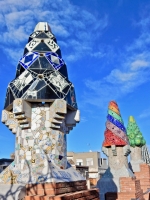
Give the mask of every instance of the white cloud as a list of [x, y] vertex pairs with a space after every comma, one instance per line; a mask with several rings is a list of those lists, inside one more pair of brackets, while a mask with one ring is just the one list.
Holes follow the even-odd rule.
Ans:
[[[84, 50], [89, 55], [92, 51], [92, 46], [96, 37], [96, 34], [94, 38], [93, 35], [96, 32], [100, 33], [107, 26], [108, 22], [107, 16], [99, 17], [100, 16], [95, 17], [93, 14], [74, 5], [68, 0], [63, 0], [63, 2], [60, 0], [51, 1], [47, 0], [32, 1], [22, 0], [7, 0], [3, 1], [0, 1], [0, 7], [4, 9], [0, 13], [0, 20], [1, 24], [0, 31], [0, 41], [2, 45], [0, 47], [4, 52], [11, 53], [12, 56], [12, 51], [16, 51], [14, 54], [18, 54], [17, 53], [16, 49], [21, 48], [23, 49], [28, 39], [29, 34], [31, 34], [33, 30], [35, 25], [40, 21], [46, 21], [50, 24], [51, 28], [54, 33], [59, 39], [58, 43], [63, 44], [63, 53], [69, 61], [73, 61], [81, 57]], [[67, 58], [68, 50], [70, 55]], [[96, 22], [99, 20], [99, 23]], [[8, 52], [8, 48], [10, 49]]]
[[120, 95], [120, 88], [116, 85], [112, 85], [102, 80], [103, 81], [99, 81], [85, 80], [85, 84], [88, 89], [89, 89], [88, 91], [84, 93], [84, 100], [86, 103], [94, 105], [98, 107], [103, 108], [109, 101], [110, 100], [116, 100]]
[[122, 98], [126, 95], [134, 91], [136, 88], [149, 80], [150, 73], [150, 69], [149, 71], [138, 70], [133, 72], [129, 67], [126, 71], [122, 68], [122, 71], [118, 69], [115, 69], [111, 70], [109, 74], [101, 79], [102, 80], [85, 80], [85, 84], [89, 91], [84, 94], [84, 101], [91, 104], [95, 105], [99, 107], [103, 107], [105, 103], [106, 104], [111, 100], [116, 100]]
[[116, 100], [122, 98], [129, 93], [133, 92], [137, 87], [146, 82], [149, 80], [150, 73], [150, 69], [149, 71], [138, 70], [133, 72], [130, 68], [130, 67], [125, 71], [122, 67], [122, 71], [118, 69], [115, 69], [111, 70], [109, 74], [101, 79], [102, 80], [85, 80], [85, 84], [88, 89], [88, 92], [84, 93], [84, 97], [83, 97], [85, 102], [102, 108], [105, 105], [111, 100]]
[[[116, 56], [116, 53], [112, 51], [114, 56], [111, 56], [103, 51], [101, 51], [97, 54], [92, 56], [99, 56], [104, 55], [107, 63], [113, 57], [114, 62], [117, 57], [117, 61], [114, 68], [109, 70], [109, 72], [107, 68], [107, 74], [99, 80], [95, 80], [89, 79], [85, 80], [85, 84], [89, 91], [85, 93], [83, 98], [85, 102], [96, 105], [96, 106], [101, 107], [109, 101], [113, 99], [118, 100], [116, 99], [123, 98], [128, 94], [134, 91], [138, 87], [149, 80], [150, 74], [150, 53], [149, 49], [150, 41], [150, 34], [149, 36], [150, 28], [150, 17], [149, 17], [137, 25], [140, 26], [141, 33], [130, 45], [126, 46], [119, 55], [120, 56]], [[147, 115], [149, 112], [140, 115], [141, 118]], [[90, 96], [92, 96], [92, 101], [90, 97]]]
[[131, 69], [134, 70], [142, 68], [145, 68], [150, 66], [150, 63], [145, 61], [146, 60], [137, 60], [131, 63]]
[[86, 117], [81, 117], [81, 120], [79, 121], [84, 122], [88, 121]]
[[119, 83], [123, 84], [123, 83], [131, 80], [135, 80], [136, 76], [136, 73], [134, 72], [125, 72], [119, 70], [119, 69], [115, 69], [111, 71], [109, 75], [105, 78], [106, 80], [107, 81], [111, 83]]
[[145, 118], [150, 117], [150, 108], [145, 110], [137, 117], [141, 118]]
[[101, 58], [105, 56], [105, 53], [100, 51], [96, 52], [95, 52], [91, 55], [96, 58]]
[[14, 50], [10, 48], [6, 48], [5, 50], [7, 54], [7, 58], [8, 56], [9, 60], [12, 60], [12, 63], [17, 66], [16, 64], [20, 58], [21, 58], [23, 54], [23, 50], [20, 48], [16, 48], [14, 52]]
[[54, 30], [57, 35], [60, 35], [64, 37], [68, 37], [70, 34], [66, 29], [66, 28], [61, 25], [53, 24], [51, 26], [52, 30]]

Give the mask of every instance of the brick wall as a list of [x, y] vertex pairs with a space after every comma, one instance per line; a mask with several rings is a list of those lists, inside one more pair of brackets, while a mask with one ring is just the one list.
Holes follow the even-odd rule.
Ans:
[[116, 193], [107, 193], [106, 196], [106, 200], [131, 200], [132, 198], [134, 199], [139, 198], [139, 200], [146, 200], [143, 197], [143, 190], [141, 188], [140, 184], [140, 180], [138, 180], [134, 178], [135, 179], [128, 177], [121, 177], [120, 180], [120, 192]]
[[[150, 189], [150, 166], [146, 164], [140, 164], [140, 172], [136, 172], [134, 173], [137, 179], [139, 179], [141, 184], [141, 187], [144, 193], [146, 192], [149, 187]], [[149, 194], [145, 194], [144, 196], [145, 200], [149, 200]]]
[[34, 184], [30, 184], [26, 185], [26, 195], [24, 200], [74, 200], [99, 200], [99, 193], [98, 189], [95, 189], [87, 190], [86, 181], [76, 181], [74, 182], [68, 182], [52, 183]]

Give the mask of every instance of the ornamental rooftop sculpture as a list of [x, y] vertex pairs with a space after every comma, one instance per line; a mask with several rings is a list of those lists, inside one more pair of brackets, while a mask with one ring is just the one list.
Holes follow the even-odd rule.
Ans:
[[131, 148], [130, 146], [131, 153], [130, 156], [131, 160], [130, 158], [131, 170], [132, 168], [133, 172], [139, 172], [140, 170], [140, 164], [144, 163], [144, 160], [142, 158], [142, 145], [143, 147], [146, 143], [146, 142], [143, 137], [142, 133], [141, 133], [139, 128], [133, 116], [130, 116], [128, 122], [127, 129], [127, 133], [129, 140]]
[[79, 110], [77, 110], [77, 106], [74, 87], [72, 83], [68, 79], [67, 69], [64, 61], [61, 56], [61, 51], [54, 35], [51, 31], [50, 26], [45, 22], [39, 22], [35, 28], [33, 33], [29, 36], [29, 40], [25, 47], [23, 56], [19, 61], [17, 68], [15, 79], [9, 83], [6, 95], [5, 105], [2, 114], [2, 122], [16, 135], [15, 154], [15, 161], [6, 169], [0, 174], [0, 183], [9, 184], [21, 184], [47, 182], [71, 181], [84, 180], [84, 178], [72, 168], [68, 166], [66, 152], [67, 154], [66, 135], [80, 121]]
[[102, 145], [102, 150], [106, 155], [108, 158], [108, 168], [104, 174], [100, 179], [97, 184], [98, 187], [100, 191], [100, 199], [103, 200], [105, 199], [105, 194], [110, 192], [117, 193], [121, 192], [120, 178], [125, 177], [134, 177], [134, 175], [130, 169], [129, 169], [127, 156], [129, 155], [130, 151], [130, 149], [128, 139], [126, 133], [126, 129], [123, 122], [117, 103], [115, 101], [111, 101], [109, 104], [108, 108], [108, 112], [106, 124], [106, 129], [104, 133], [104, 137], [105, 137], [104, 141]]
[[120, 146], [124, 146], [128, 144], [128, 139], [126, 135], [126, 129], [125, 129], [123, 121], [117, 104], [113, 101], [112, 100], [109, 104], [108, 109], [108, 113], [107, 117], [106, 128], [104, 136], [105, 136], [105, 141], [104, 139], [103, 145], [104, 147], [108, 147], [112, 145]]
[[139, 128], [138, 125], [137, 125], [135, 120], [133, 116], [130, 116], [129, 119], [127, 129], [127, 135], [129, 139], [130, 145], [131, 147], [135, 147], [136, 146], [141, 147], [145, 145], [146, 143], [146, 142], [143, 137], [142, 133], [141, 133]]
[[10, 200], [35, 199], [68, 199], [68, 192], [71, 199], [75, 199], [84, 194], [84, 198], [93, 199], [98, 198], [99, 194], [97, 189], [87, 190], [85, 178], [72, 167], [67, 161], [67, 135], [80, 120], [80, 114], [76, 102], [74, 86], [69, 80], [65, 63], [61, 56], [61, 52], [54, 35], [51, 30], [50, 26], [45, 22], [41, 22], [36, 25], [33, 33], [29, 37], [28, 43], [26, 44], [23, 57], [19, 61], [17, 68], [15, 79], [11, 81], [8, 87], [6, 97], [4, 109], [2, 112], [2, 122], [16, 135], [15, 152], [15, 159], [0, 175], [0, 196], [4, 199], [9, 198]]
[[66, 65], [63, 59], [62, 59], [60, 47], [58, 45], [56, 39], [54, 35], [51, 31], [50, 26], [45, 22], [40, 22], [35, 28], [33, 33], [29, 37], [28, 42], [25, 47], [23, 57], [19, 60], [17, 68], [16, 73], [15, 79], [10, 82], [7, 90], [5, 104], [4, 108], [11, 111], [13, 100], [19, 98], [29, 100], [35, 102], [41, 99], [46, 102], [54, 101], [52, 100], [56, 99], [64, 99], [71, 108], [71, 109], [75, 110], [77, 109], [77, 105], [75, 96], [75, 92], [73, 84], [69, 81], [68, 76]]

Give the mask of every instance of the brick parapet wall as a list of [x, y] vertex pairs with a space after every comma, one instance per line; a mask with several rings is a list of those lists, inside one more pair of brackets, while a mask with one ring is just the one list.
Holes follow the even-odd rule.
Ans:
[[73, 182], [52, 183], [34, 184], [26, 185], [26, 193], [25, 200], [71, 200], [75, 199], [82, 200], [99, 200], [99, 193], [98, 189], [95, 189], [87, 190], [86, 181], [77, 181]]
[[146, 164], [140, 164], [140, 172], [134, 172], [135, 175], [137, 179], [145, 178], [149, 178], [150, 180], [150, 166]]
[[140, 184], [140, 180], [134, 179], [136, 178], [125, 177], [121, 177], [120, 180], [120, 192], [116, 193], [117, 194], [113, 193], [107, 193], [106, 196], [106, 200], [131, 200], [132, 198], [134, 199], [145, 200], [143, 196], [143, 190], [141, 188]]
[[[145, 163], [144, 164], [140, 164], [140, 172], [136, 172], [134, 173], [136, 177], [136, 178], [140, 180], [141, 187], [144, 193], [146, 192], [149, 187], [150, 189], [150, 166]], [[145, 200], [149, 200], [149, 194], [145, 194], [144, 196]]]

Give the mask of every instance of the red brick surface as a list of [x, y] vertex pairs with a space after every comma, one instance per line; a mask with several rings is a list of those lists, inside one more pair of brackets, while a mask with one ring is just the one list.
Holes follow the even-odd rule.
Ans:
[[[136, 177], [136, 178], [140, 180], [141, 188], [142, 189], [144, 193], [146, 192], [149, 187], [150, 189], [150, 166], [145, 163], [144, 164], [140, 164], [140, 172], [136, 172], [134, 173]], [[149, 199], [149, 194], [146, 194], [144, 196], [145, 200], [149, 200], [150, 198]]]
[[128, 177], [121, 177], [120, 180], [120, 192], [116, 193], [107, 193], [106, 196], [106, 200], [129, 200], [133, 198], [134, 199], [139, 198], [139, 200], [146, 200], [143, 197], [143, 190], [141, 188], [140, 184], [140, 180], [138, 180], [134, 178], [135, 179]]
[[85, 190], [87, 190], [86, 181], [78, 181], [74, 182], [69, 182], [51, 183], [35, 184], [30, 184], [26, 185], [26, 189], [28, 197], [30, 194], [30, 196], [35, 195], [55, 195], [67, 193], [78, 191]]
[[95, 189], [87, 190], [86, 181], [75, 181], [77, 182], [61, 183], [52, 183], [34, 184], [26, 185], [26, 193], [25, 200], [99, 200], [99, 193], [98, 189]]

